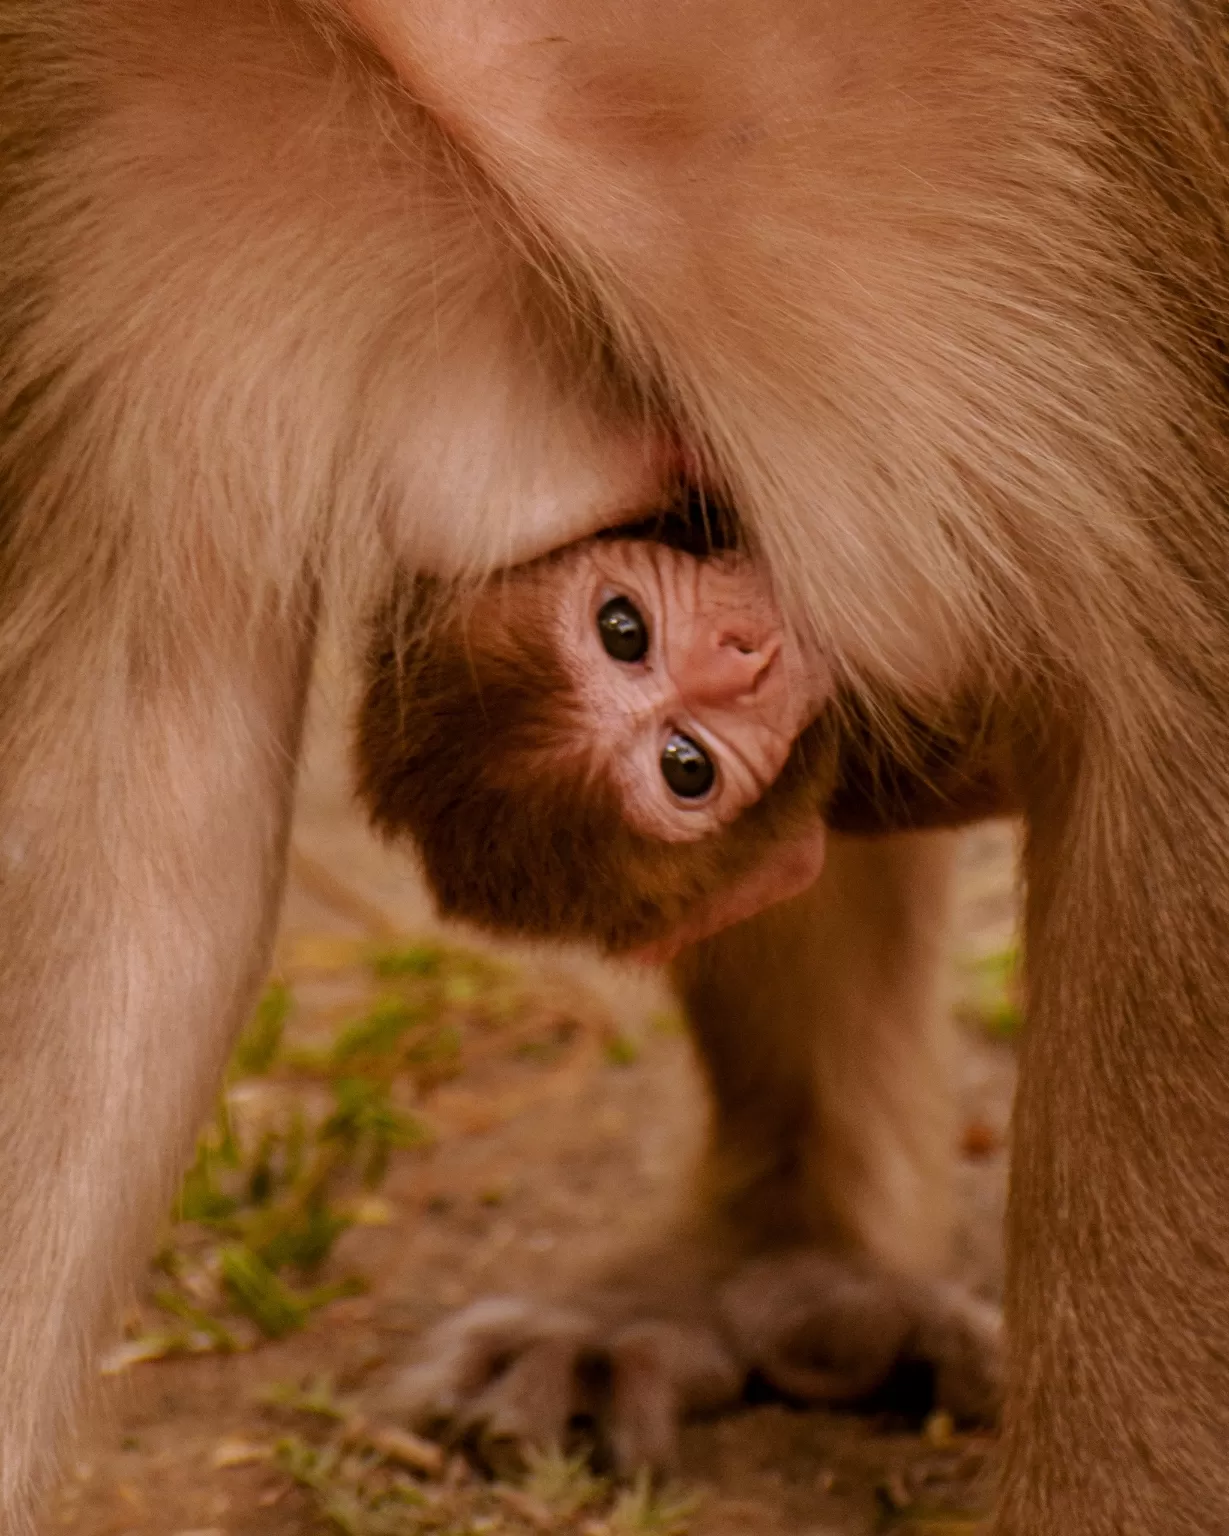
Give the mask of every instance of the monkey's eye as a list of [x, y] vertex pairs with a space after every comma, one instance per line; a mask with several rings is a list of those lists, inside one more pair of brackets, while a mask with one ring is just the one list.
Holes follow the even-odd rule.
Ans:
[[684, 799], [697, 799], [708, 794], [715, 782], [715, 770], [711, 759], [705, 750], [691, 738], [677, 731], [670, 736], [660, 758], [661, 768], [665, 781], [674, 794]]
[[648, 630], [642, 615], [629, 598], [617, 596], [608, 600], [597, 613], [597, 625], [602, 644], [607, 654], [615, 660], [626, 663], [635, 663], [643, 660], [648, 648]]

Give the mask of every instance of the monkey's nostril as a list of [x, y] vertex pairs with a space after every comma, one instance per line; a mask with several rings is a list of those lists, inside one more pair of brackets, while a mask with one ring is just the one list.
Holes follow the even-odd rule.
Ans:
[[677, 678], [683, 698], [690, 705], [710, 704], [722, 707], [732, 707], [753, 697], [773, 672], [778, 649], [773, 643], [763, 644], [747, 639], [744, 635], [727, 634], [701, 641], [679, 661]]
[[755, 696], [775, 672], [780, 648], [770, 646], [762, 648], [754, 648], [744, 653], [751, 661], [754, 672], [746, 692], [748, 696]]
[[732, 649], [744, 655], [752, 654], [760, 648], [756, 638], [748, 636], [745, 632], [732, 631], [718, 634], [717, 643], [719, 649]]

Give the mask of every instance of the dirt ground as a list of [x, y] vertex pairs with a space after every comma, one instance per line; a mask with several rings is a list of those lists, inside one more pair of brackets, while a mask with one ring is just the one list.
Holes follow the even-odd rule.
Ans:
[[[861, 1536], [881, 1530], [945, 1536], [974, 1532], [993, 1471], [993, 1438], [957, 1434], [941, 1415], [918, 1423], [809, 1411], [767, 1401], [686, 1428], [680, 1489], [619, 1491], [590, 1481], [576, 1465], [539, 1464], [519, 1487], [480, 1478], [460, 1459], [363, 1423], [364, 1397], [396, 1361], [411, 1358], [420, 1332], [455, 1306], [490, 1292], [558, 1293], [671, 1205], [700, 1132], [700, 1106], [687, 1044], [661, 978], [570, 953], [493, 951], [467, 936], [446, 936], [496, 958], [492, 970], [464, 957], [441, 961], [447, 1023], [436, 1066], [419, 1064], [391, 1090], [430, 1132], [430, 1143], [393, 1150], [384, 1181], [348, 1205], [354, 1223], [335, 1243], [322, 1277], [363, 1276], [367, 1291], [314, 1309], [302, 1328], [274, 1341], [242, 1327], [225, 1336], [192, 1334], [204, 1352], [136, 1363], [154, 1327], [164, 1270], [150, 1273], [104, 1386], [103, 1404], [52, 1512], [51, 1528], [78, 1536], [168, 1533], [197, 1536], [289, 1536], [329, 1529], [365, 1536], [556, 1531], [592, 1536], [690, 1532], [692, 1536]], [[404, 861], [370, 839], [348, 798], [335, 705], [318, 708], [300, 798], [278, 963], [293, 1000], [287, 1039], [309, 1046], [359, 1007], [361, 956], [418, 935], [430, 956], [442, 933]], [[989, 1030], [964, 1026], [960, 1067], [964, 1131], [958, 1273], [990, 1296], [999, 1286], [1005, 1136], [1013, 1079], [1012, 1049]], [[1001, 952], [1014, 931], [1011, 829], [991, 826], [968, 836], [963, 853], [957, 962]], [[287, 1067], [254, 1092], [304, 1096], [323, 1091]], [[194, 1228], [180, 1243], [208, 1269], [209, 1239]]]

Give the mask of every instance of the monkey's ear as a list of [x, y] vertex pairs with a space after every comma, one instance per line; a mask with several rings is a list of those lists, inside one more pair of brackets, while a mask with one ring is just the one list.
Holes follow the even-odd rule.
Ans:
[[826, 845], [826, 827], [818, 820], [803, 831], [769, 846], [763, 859], [736, 882], [702, 900], [682, 923], [661, 939], [630, 952], [628, 958], [647, 964], [661, 964], [673, 959], [686, 948], [750, 918], [769, 907], [801, 894], [815, 882], [822, 870]]

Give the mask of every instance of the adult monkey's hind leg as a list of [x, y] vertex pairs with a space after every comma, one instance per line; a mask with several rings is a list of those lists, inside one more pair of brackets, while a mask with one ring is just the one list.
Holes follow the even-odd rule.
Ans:
[[[993, 1415], [998, 1398], [998, 1323], [994, 1312], [933, 1278], [946, 1246], [953, 1137], [948, 1106], [948, 1025], [941, 996], [952, 838], [916, 834], [872, 841], [834, 836], [826, 871], [812, 891], [700, 946], [676, 967], [713, 1105], [709, 1150], [694, 1208], [665, 1240], [628, 1256], [560, 1306], [510, 1299], [483, 1301], [454, 1316], [426, 1341], [423, 1358], [394, 1385], [386, 1405], [479, 1442], [487, 1452], [562, 1440], [573, 1413], [596, 1413], [615, 1461], [625, 1468], [673, 1463], [679, 1417], [690, 1408], [719, 1406], [738, 1397], [750, 1369], [757, 1368], [793, 1396], [818, 1401], [850, 1400], [875, 1387], [902, 1356], [933, 1362], [940, 1399], [962, 1418]], [[596, 1402], [586, 1387], [586, 1367], [596, 1356], [608, 1365], [609, 1390]]]
[[1229, 730], [1221, 720], [1227, 640], [1199, 660], [1221, 673], [1220, 693], [1170, 695], [1139, 665], [1141, 716], [1116, 742], [1086, 734], [1074, 773], [1038, 775], [1046, 793], [1033, 796], [1026, 852], [1029, 1026], [1022, 1044], [1008, 1216], [1007, 1308], [1011, 1335], [1011, 1391], [998, 1536], [1078, 1531], [1081, 1536], [1217, 1536], [1229, 1529], [1229, 1059], [1229, 784], [1225, 780]]

